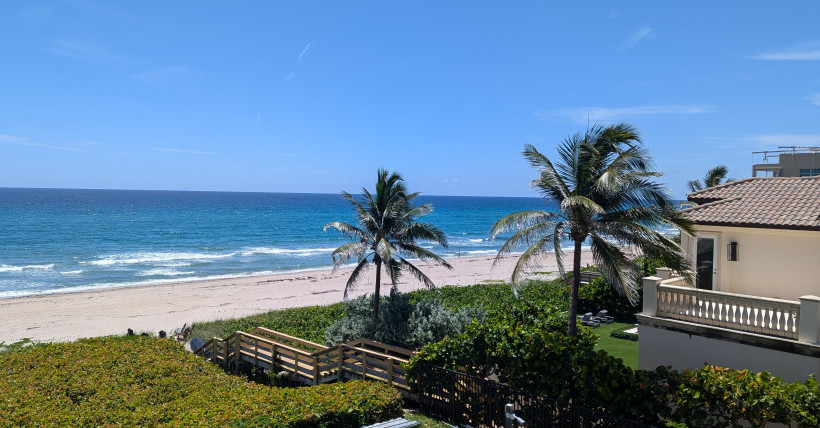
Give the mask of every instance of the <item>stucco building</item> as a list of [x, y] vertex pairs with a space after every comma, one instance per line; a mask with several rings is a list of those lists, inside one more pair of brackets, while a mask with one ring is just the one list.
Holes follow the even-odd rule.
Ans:
[[768, 178], [756, 177], [732, 182], [692, 193], [687, 198], [698, 205], [683, 211], [695, 225], [696, 236], [682, 235], [681, 247], [690, 256], [697, 270], [695, 284], [688, 284], [681, 278], [673, 278], [668, 270], [660, 270], [658, 276], [644, 279], [644, 308], [639, 318], [639, 368], [650, 369], [663, 364], [677, 369], [698, 368], [706, 363], [741, 369], [770, 372], [791, 381], [802, 381], [811, 373], [820, 372], [820, 237], [820, 177], [788, 177]]

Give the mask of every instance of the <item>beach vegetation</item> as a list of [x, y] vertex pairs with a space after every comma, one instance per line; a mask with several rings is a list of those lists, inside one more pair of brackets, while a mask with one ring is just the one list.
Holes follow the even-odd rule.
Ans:
[[420, 246], [419, 242], [431, 242], [447, 248], [447, 236], [433, 224], [417, 221], [433, 211], [432, 204], [413, 206], [413, 201], [420, 193], [409, 193], [401, 176], [383, 169], [378, 169], [375, 195], [363, 187], [361, 201], [344, 191], [341, 195], [354, 210], [358, 226], [337, 221], [326, 224], [324, 229], [334, 228], [353, 241], [337, 248], [332, 254], [334, 269], [354, 259], [357, 263], [346, 284], [344, 294], [345, 299], [361, 280], [366, 268], [371, 264], [375, 266], [375, 288], [372, 300], [372, 321], [377, 324], [379, 317], [379, 302], [381, 295], [381, 278], [382, 268], [386, 272], [394, 288], [403, 272], [408, 272], [428, 288], [436, 286], [432, 280], [405, 257], [431, 262], [453, 269], [448, 262], [433, 252]]
[[411, 295], [401, 294], [392, 289], [390, 296], [380, 301], [379, 321], [374, 324], [371, 317], [370, 299], [365, 295], [345, 302], [345, 314], [343, 318], [335, 322], [328, 327], [325, 334], [325, 343], [330, 346], [363, 338], [409, 349], [418, 349], [427, 344], [439, 341], [445, 337], [462, 333], [465, 326], [474, 320], [482, 320], [484, 313], [480, 308], [464, 307], [457, 310], [448, 309], [439, 299], [429, 296], [411, 303]]
[[279, 309], [259, 314], [239, 318], [218, 320], [196, 323], [188, 337], [190, 339], [196, 337], [207, 339], [214, 337], [225, 337], [237, 331], [249, 332], [258, 327], [263, 327], [314, 342], [321, 343], [324, 339], [325, 331], [329, 325], [343, 317], [345, 312], [343, 302], [329, 305]]
[[735, 180], [731, 178], [727, 178], [728, 172], [728, 168], [722, 164], [708, 170], [704, 177], [702, 182], [699, 180], [691, 180], [686, 183], [689, 189], [693, 192], [720, 185]]
[[[609, 343], [606, 353], [597, 346], [607, 342], [618, 342], [627, 348], [637, 350], [637, 344], [627, 340], [597, 337], [604, 327], [593, 330], [583, 326], [577, 337], [569, 337], [562, 313], [549, 305], [540, 305], [522, 299], [505, 311], [494, 311], [481, 323], [472, 323], [463, 333], [423, 347], [405, 366], [412, 385], [423, 364], [430, 364], [483, 377], [492, 377], [505, 384], [656, 426], [671, 422], [693, 427], [730, 426], [763, 426], [771, 422], [786, 424], [793, 422], [798, 426], [817, 426], [820, 413], [820, 392], [813, 376], [803, 383], [787, 383], [766, 373], [753, 373], [746, 370], [734, 370], [708, 365], [696, 370], [675, 371], [663, 366], [653, 370], [635, 370], [637, 359], [626, 362], [611, 350], [616, 349]], [[613, 331], [623, 330], [627, 324], [605, 326]]]
[[[498, 252], [498, 257], [524, 247], [512, 272], [511, 279], [514, 290], [524, 282], [525, 273], [552, 250], [560, 271], [564, 272], [562, 242], [569, 241], [573, 244], [573, 272], [580, 273], [582, 246], [590, 246], [595, 264], [607, 282], [634, 303], [639, 298], [636, 286], [640, 273], [632, 262], [632, 251], [658, 259], [674, 270], [686, 276], [691, 263], [676, 243], [657, 231], [662, 227], [675, 226], [693, 234], [692, 225], [680, 212], [668, 193], [652, 179], [662, 175], [653, 169], [651, 159], [637, 130], [629, 124], [620, 123], [607, 126], [595, 124], [584, 132], [567, 137], [560, 145], [556, 163], [531, 145], [526, 145], [522, 156], [538, 171], [540, 176], [530, 184], [546, 199], [559, 207], [553, 211], [533, 210], [516, 212], [499, 219], [490, 230], [491, 240], [506, 232], [513, 232]], [[576, 316], [578, 312], [580, 275], [575, 274], [571, 283], [567, 327], [570, 337], [577, 336]]]
[[194, 355], [172, 340], [137, 336], [84, 339], [69, 343], [42, 344], [0, 354], [0, 426], [56, 427], [61, 426], [192, 426], [355, 427], [401, 416], [402, 398], [395, 389], [383, 383], [357, 381], [299, 388], [273, 388], [256, 384], [239, 377], [226, 374], [218, 366]]

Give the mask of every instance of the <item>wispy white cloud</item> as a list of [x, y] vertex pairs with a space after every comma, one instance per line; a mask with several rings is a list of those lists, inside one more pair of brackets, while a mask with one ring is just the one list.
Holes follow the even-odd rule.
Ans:
[[714, 111], [713, 107], [705, 105], [650, 105], [648, 106], [642, 106], [615, 108], [599, 107], [588, 107], [568, 108], [556, 110], [540, 110], [535, 113], [536, 117], [542, 120], [548, 120], [558, 118], [568, 118], [579, 123], [585, 123], [588, 121], [611, 121], [629, 117], [649, 115], [675, 115], [704, 114]]
[[820, 106], [820, 93], [816, 93], [805, 98], [810, 102], [810, 103], [816, 106]]
[[215, 155], [218, 153], [203, 151], [186, 150], [175, 148], [154, 148], [154, 150], [167, 153], [182, 154], [208, 155]]
[[445, 179], [441, 180], [441, 183], [446, 184], [467, 184], [467, 181], [457, 178], [454, 178], [450, 179]]
[[297, 59], [297, 63], [301, 62], [305, 54], [307, 53], [313, 42], [312, 40], [311, 42], [307, 43], [307, 44], [303, 50], [302, 50]]
[[137, 73], [130, 76], [134, 79], [149, 84], [162, 86], [174, 83], [184, 79], [191, 74], [188, 68], [181, 66], [171, 66]]
[[621, 48], [623, 50], [628, 50], [636, 46], [639, 42], [648, 37], [652, 33], [652, 29], [648, 26], [644, 26], [632, 34], [630, 36], [626, 42]]
[[297, 58], [293, 69], [285, 76], [284, 80], [287, 81], [291, 80], [296, 75], [295, 65], [298, 65], [302, 60], [312, 45], [314, 41], [309, 41], [300, 53]]
[[741, 137], [742, 140], [768, 145], [787, 146], [820, 146], [820, 134], [785, 134], [767, 134]]
[[100, 145], [101, 143], [94, 142], [93, 144], [88, 144], [92, 142], [85, 142], [74, 145], [60, 145], [46, 144], [30, 141], [24, 138], [10, 135], [0, 134], [0, 143], [12, 144], [16, 145], [41, 148], [45, 149], [63, 151], [82, 153], [90, 153], [90, 152], [82, 148], [91, 145]]
[[72, 40], [62, 39], [55, 39], [50, 41], [49, 50], [54, 53], [64, 56], [88, 62], [100, 63], [115, 67], [121, 66], [124, 62], [124, 58], [110, 53], [105, 46], [97, 43], [80, 42]]
[[752, 59], [767, 60], [820, 60], [820, 40], [814, 40], [792, 47], [777, 51], [762, 53], [753, 56]]

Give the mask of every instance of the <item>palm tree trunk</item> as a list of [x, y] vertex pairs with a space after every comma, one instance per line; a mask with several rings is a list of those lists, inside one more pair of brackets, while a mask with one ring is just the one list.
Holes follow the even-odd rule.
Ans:
[[376, 275], [375, 292], [373, 298], [373, 325], [374, 329], [378, 324], [379, 314], [380, 288], [380, 284], [381, 268], [382, 261], [380, 257], [376, 256], [374, 261], [376, 266]]
[[577, 316], [578, 310], [579, 290], [581, 278], [580, 274], [581, 264], [581, 249], [582, 241], [576, 239], [575, 242], [573, 260], [573, 281], [571, 285], [571, 290], [569, 307], [568, 334], [571, 337], [577, 337]]

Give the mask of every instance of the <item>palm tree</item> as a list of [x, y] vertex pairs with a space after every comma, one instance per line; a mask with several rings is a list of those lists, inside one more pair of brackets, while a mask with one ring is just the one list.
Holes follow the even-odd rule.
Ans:
[[415, 241], [433, 242], [447, 248], [447, 239], [443, 232], [434, 225], [427, 223], [420, 223], [415, 220], [432, 212], [432, 204], [426, 204], [414, 207], [410, 204], [420, 193], [407, 193], [402, 177], [396, 173], [389, 174], [387, 170], [379, 169], [375, 195], [371, 194], [366, 188], [362, 188], [363, 202], [358, 201], [351, 195], [344, 191], [340, 194], [353, 206], [359, 227], [342, 222], [330, 222], [323, 229], [334, 228], [355, 242], [342, 245], [332, 253], [334, 270], [347, 261], [355, 258], [358, 262], [345, 286], [344, 296], [346, 300], [349, 290], [354, 289], [368, 265], [372, 263], [376, 267], [375, 290], [373, 300], [373, 317], [374, 323], [378, 322], [382, 265], [395, 287], [403, 271], [408, 271], [429, 289], [436, 287], [433, 281], [414, 265], [404, 258], [408, 256], [426, 261], [431, 261], [452, 269], [448, 262], [432, 252], [420, 247]]
[[727, 167], [723, 165], [720, 165], [708, 170], [702, 183], [698, 180], [692, 180], [687, 183], [689, 188], [693, 192], [716, 186], [722, 184], [723, 181], [728, 182], [735, 181], [731, 178], [726, 178], [728, 171]]
[[540, 177], [530, 183], [547, 201], [558, 203], [556, 212], [535, 210], [517, 212], [506, 216], [493, 225], [490, 234], [492, 239], [505, 232], [515, 231], [501, 247], [496, 260], [517, 248], [526, 247], [512, 273], [513, 291], [521, 284], [524, 271], [553, 249], [560, 272], [564, 273], [562, 242], [569, 240], [574, 244], [573, 273], [569, 308], [568, 335], [577, 336], [576, 320], [580, 279], [582, 245], [587, 242], [591, 249], [594, 262], [607, 280], [634, 303], [638, 299], [636, 287], [639, 273], [632, 266], [630, 256], [637, 253], [660, 258], [669, 267], [688, 276], [689, 263], [677, 244], [654, 229], [661, 225], [674, 225], [689, 233], [693, 233], [691, 225], [679, 212], [668, 194], [650, 179], [662, 175], [652, 170], [651, 161], [636, 129], [628, 124], [621, 123], [604, 127], [597, 124], [584, 133], [566, 137], [558, 148], [558, 160], [556, 164], [528, 144], [522, 154], [529, 163], [540, 171]]

